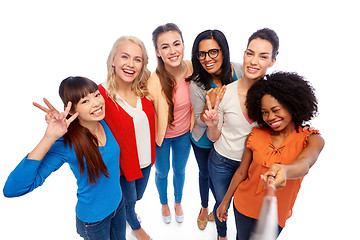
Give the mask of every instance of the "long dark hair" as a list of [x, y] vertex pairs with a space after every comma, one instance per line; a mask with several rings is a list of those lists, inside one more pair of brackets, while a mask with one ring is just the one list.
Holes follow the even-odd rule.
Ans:
[[213, 39], [217, 42], [221, 49], [223, 57], [223, 62], [221, 68], [221, 73], [216, 77], [219, 77], [221, 81], [222, 85], [226, 85], [232, 82], [232, 75], [230, 57], [230, 53], [228, 43], [226, 38], [224, 34], [219, 30], [206, 30], [202, 32], [195, 38], [192, 49], [192, 54], [191, 58], [193, 67], [193, 74], [186, 80], [188, 81], [192, 80], [192, 81], [196, 82], [199, 87], [203, 87], [205, 90], [209, 90], [211, 87], [211, 76], [202, 66], [197, 56], [199, 49], [199, 44], [202, 40], [207, 39]]
[[[65, 145], [68, 145], [75, 150], [80, 171], [81, 176], [84, 172], [85, 167], [84, 164], [84, 157], [85, 159], [89, 184], [96, 184], [96, 179], [99, 179], [102, 174], [109, 178], [110, 175], [99, 151], [99, 146], [97, 137], [90, 132], [88, 128], [81, 126], [77, 117], [68, 127], [68, 132], [63, 137]], [[98, 85], [86, 77], [68, 77], [61, 82], [59, 89], [59, 94], [65, 106], [70, 101], [73, 103], [70, 112], [74, 113], [76, 104], [80, 101], [80, 99], [98, 90]]]
[[[173, 126], [172, 122], [174, 121], [174, 112], [173, 93], [175, 84], [176, 84], [174, 76], [171, 75], [165, 68], [164, 62], [163, 61], [161, 57], [157, 57], [157, 60], [158, 64], [156, 69], [156, 73], [159, 77], [162, 88], [162, 90], [166, 98], [169, 108], [168, 122], [169, 126]], [[182, 33], [178, 26], [176, 24], [172, 23], [168, 23], [160, 26], [155, 29], [152, 34], [152, 38], [153, 44], [156, 50], [158, 50], [157, 46], [157, 42], [159, 35], [166, 32], [173, 31], [178, 32], [181, 38], [182, 42], [184, 42], [183, 39]]]

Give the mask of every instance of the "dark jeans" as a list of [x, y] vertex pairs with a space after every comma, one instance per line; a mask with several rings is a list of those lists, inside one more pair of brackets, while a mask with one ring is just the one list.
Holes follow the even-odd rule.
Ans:
[[78, 234], [82, 237], [87, 240], [125, 240], [126, 236], [125, 205], [122, 199], [117, 209], [107, 217], [99, 222], [89, 223], [84, 222], [77, 218], [76, 219], [76, 226]]
[[136, 216], [135, 210], [135, 206], [136, 202], [142, 198], [146, 188], [148, 181], [151, 169], [151, 165], [149, 165], [149, 166], [142, 169], [141, 169], [143, 177], [135, 180], [133, 181], [127, 181], [124, 175], [121, 175], [120, 180], [120, 182], [125, 203], [126, 215], [126, 219], [132, 229], [133, 230], [137, 230], [141, 228], [141, 226]]
[[[249, 240], [249, 239], [255, 228], [255, 227], [257, 220], [258, 219], [251, 218], [244, 215], [237, 211], [237, 209], [233, 206], [236, 224], [237, 233], [236, 238], [236, 240]], [[281, 232], [283, 228], [279, 226], [278, 227], [278, 237]]]
[[226, 237], [227, 233], [227, 228], [226, 221], [220, 222], [216, 215], [216, 211], [218, 207], [221, 203], [227, 191], [233, 176], [236, 171], [240, 165], [240, 161], [235, 161], [222, 156], [213, 149], [212, 149], [209, 156], [209, 174], [211, 182], [213, 186], [214, 191], [213, 191], [216, 202], [213, 210], [217, 229], [217, 232], [220, 237]]
[[199, 186], [201, 202], [201, 206], [204, 208], [208, 208], [209, 194], [209, 188], [213, 191], [213, 187], [210, 181], [209, 177], [208, 162], [209, 156], [211, 149], [203, 148], [197, 146], [191, 141], [192, 146], [199, 170]]

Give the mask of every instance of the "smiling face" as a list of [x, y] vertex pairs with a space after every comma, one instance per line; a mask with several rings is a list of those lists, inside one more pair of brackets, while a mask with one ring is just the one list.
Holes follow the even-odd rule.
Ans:
[[210, 58], [208, 52], [215, 49], [215, 50], [220, 49], [220, 47], [216, 40], [212, 39], [205, 39], [199, 42], [199, 52], [206, 52], [204, 60], [199, 60], [202, 66], [209, 74], [213, 75], [217, 75], [221, 73], [221, 67], [223, 62], [223, 58], [222, 51], [220, 50], [215, 58]]
[[261, 107], [262, 117], [266, 124], [268, 124], [274, 131], [279, 132], [291, 132], [295, 129], [295, 125], [292, 120], [292, 116], [288, 110], [284, 107], [272, 96], [268, 94], [264, 95], [261, 101]]
[[78, 119], [80, 124], [85, 127], [93, 122], [97, 122], [101, 120], [105, 117], [105, 103], [104, 99], [100, 93], [98, 89], [96, 92], [90, 93], [84, 97], [80, 99], [78, 103], [75, 105], [74, 110], [79, 113]]
[[260, 79], [265, 75], [268, 68], [272, 67], [276, 60], [276, 58], [272, 59], [272, 54], [273, 48], [272, 44], [268, 41], [260, 38], [256, 38], [251, 41], [248, 46], [244, 54], [243, 64], [244, 72], [244, 76], [249, 79], [256, 80]]
[[141, 71], [143, 64], [143, 54], [142, 50], [140, 46], [130, 41], [123, 41], [119, 46], [114, 57], [112, 65], [115, 69], [115, 75], [117, 81], [121, 81], [127, 83], [131, 83], [137, 78]]
[[181, 65], [183, 59], [184, 51], [184, 45], [180, 34], [176, 31], [168, 31], [159, 35], [157, 39], [157, 42], [156, 47], [157, 45], [156, 52], [157, 56], [161, 58], [166, 66], [169, 67], [177, 67]]

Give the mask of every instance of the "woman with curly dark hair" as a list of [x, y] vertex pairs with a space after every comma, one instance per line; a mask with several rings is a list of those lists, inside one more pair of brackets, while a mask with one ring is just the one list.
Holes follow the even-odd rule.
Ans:
[[[317, 100], [312, 87], [304, 78], [295, 73], [278, 72], [268, 76], [266, 80], [258, 80], [247, 92], [246, 105], [249, 116], [259, 124], [260, 128], [254, 128], [247, 139], [240, 166], [235, 173], [225, 196], [217, 211], [217, 216], [221, 222], [227, 219], [227, 206], [234, 195], [234, 209], [237, 231], [237, 240], [249, 239], [260, 212], [263, 197], [264, 197], [267, 184], [272, 184], [278, 189], [276, 193], [278, 204], [278, 235], [285, 225], [286, 220], [291, 216], [293, 206], [303, 178], [315, 163], [324, 146], [324, 141], [317, 130], [303, 131], [303, 124], [315, 117], [317, 110]], [[273, 183], [267, 180], [269, 176], [274, 177]]]

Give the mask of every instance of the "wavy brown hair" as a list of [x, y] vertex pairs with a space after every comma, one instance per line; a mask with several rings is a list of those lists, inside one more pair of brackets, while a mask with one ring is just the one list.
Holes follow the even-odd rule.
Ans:
[[[96, 136], [92, 134], [88, 128], [82, 126], [79, 122], [78, 117], [68, 126], [68, 132], [63, 137], [65, 145], [69, 145], [71, 149], [74, 148], [77, 158], [80, 171], [80, 175], [83, 175], [85, 168], [85, 162], [86, 165], [89, 184], [96, 184], [96, 180], [100, 178], [102, 174], [107, 177], [110, 176], [100, 153], [99, 148], [98, 140]], [[69, 101], [73, 103], [70, 112], [72, 113], [76, 112], [75, 106], [81, 99], [89, 94], [96, 92], [98, 89], [98, 85], [89, 79], [82, 77], [68, 77], [61, 82], [59, 89], [59, 94], [65, 107]]]
[[[165, 68], [164, 62], [161, 57], [157, 57], [157, 60], [158, 64], [156, 69], [156, 73], [160, 80], [161, 86], [162, 86], [162, 90], [164, 94], [169, 107], [169, 109], [168, 122], [169, 126], [173, 126], [172, 122], [174, 121], [174, 108], [173, 97], [174, 87], [176, 83], [175, 80], [174, 76], [171, 75]], [[156, 50], [158, 50], [157, 46], [157, 42], [159, 35], [166, 32], [173, 31], [178, 32], [181, 38], [181, 41], [184, 42], [183, 39], [182, 33], [178, 26], [176, 24], [172, 23], [168, 23], [160, 26], [155, 29], [152, 34], [152, 38], [153, 44]]]

